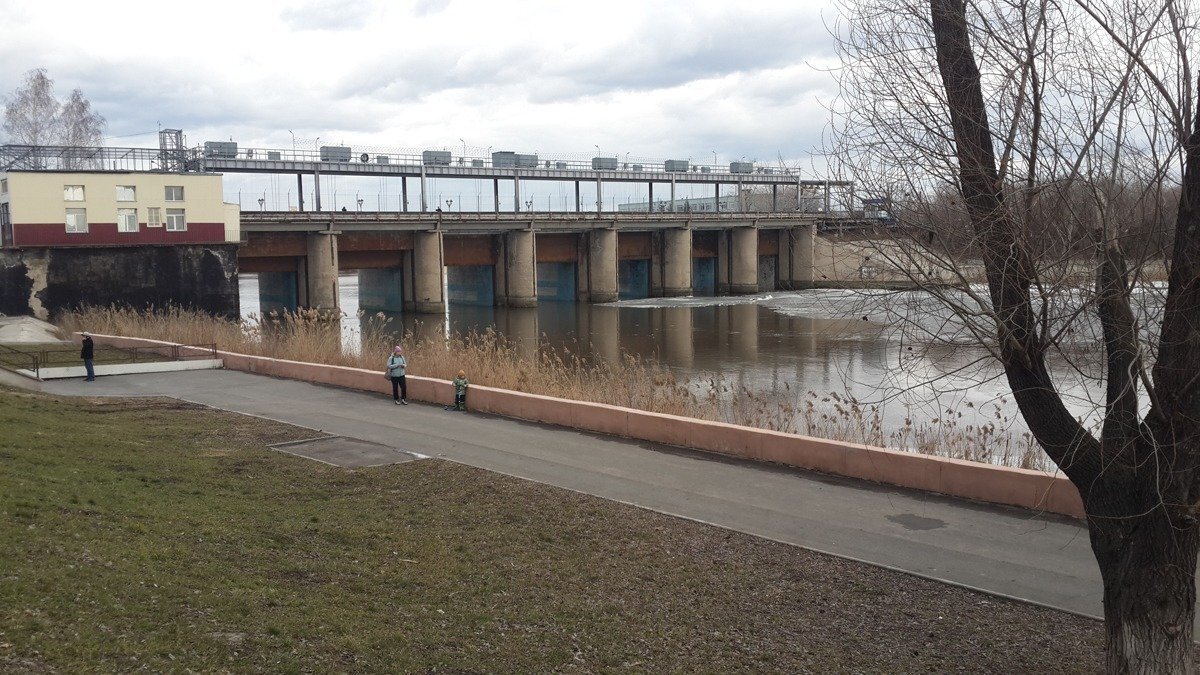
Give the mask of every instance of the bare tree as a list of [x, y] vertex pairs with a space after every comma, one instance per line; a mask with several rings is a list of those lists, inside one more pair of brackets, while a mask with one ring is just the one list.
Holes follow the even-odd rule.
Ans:
[[[1086, 508], [1092, 547], [1103, 578], [1108, 667], [1111, 672], [1193, 672], [1193, 632], [1200, 495], [1200, 120], [1190, 59], [1195, 27], [1184, 2], [1170, 0], [978, 0], [844, 0], [846, 22], [838, 28], [842, 65], [833, 139], [838, 159], [862, 185], [905, 197], [897, 212], [905, 232], [881, 252], [948, 310], [954, 326], [999, 360], [1024, 420], [1043, 449], [1079, 489]], [[1084, 401], [1064, 401], [1062, 382], [1077, 377], [1094, 396]], [[970, 260], [981, 261], [986, 287], [970, 284]], [[1099, 358], [1088, 359], [1088, 343], [1099, 345]]]
[[[3, 129], [11, 143], [27, 145], [62, 146], [69, 148], [90, 148], [101, 146], [106, 122], [103, 116], [96, 112], [78, 87], [73, 90], [67, 101], [61, 102], [54, 96], [53, 81], [47, 75], [46, 70], [39, 68], [28, 72], [22, 85], [6, 101]], [[68, 152], [63, 155], [63, 169], [82, 168], [89, 160], [81, 154]]]
[[103, 133], [106, 122], [104, 118], [91, 107], [91, 103], [83, 96], [81, 90], [77, 88], [72, 91], [67, 101], [63, 103], [58, 114], [60, 122], [61, 144], [70, 147], [96, 147], [102, 144]]
[[60, 104], [53, 94], [53, 82], [47, 75], [45, 69], [39, 68], [28, 72], [22, 85], [7, 99], [3, 129], [11, 143], [30, 145], [57, 145], [58, 136], [58, 116]]
[[75, 88], [65, 103], [61, 107], [58, 115], [60, 138], [60, 144], [68, 148], [64, 157], [64, 168], [69, 169], [90, 168], [96, 166], [96, 162], [87, 149], [102, 146], [105, 120], [100, 114], [93, 110], [89, 101], [83, 97], [81, 89]]

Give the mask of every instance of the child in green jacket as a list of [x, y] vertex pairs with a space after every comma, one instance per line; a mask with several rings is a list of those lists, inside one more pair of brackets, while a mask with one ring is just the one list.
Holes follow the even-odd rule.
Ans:
[[455, 390], [454, 410], [461, 411], [465, 411], [466, 396], [469, 383], [463, 370], [460, 370], [452, 382]]

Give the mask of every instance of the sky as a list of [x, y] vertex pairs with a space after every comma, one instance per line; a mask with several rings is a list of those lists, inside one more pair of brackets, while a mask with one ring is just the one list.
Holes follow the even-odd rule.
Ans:
[[487, 148], [582, 158], [600, 155], [653, 159], [690, 158], [695, 162], [754, 160], [766, 165], [813, 166], [810, 153], [820, 147], [835, 86], [828, 69], [837, 61], [828, 28], [837, 18], [827, 0], [738, 3], [701, 0], [586, 3], [577, 1], [415, 0], [404, 2], [337, 0], [158, 3], [0, 0], [0, 13], [9, 27], [0, 43], [0, 92], [11, 93], [31, 68], [46, 67], [61, 99], [77, 86], [107, 120], [107, 145], [154, 146], [158, 128], [182, 128], [191, 147], [209, 140], [234, 140], [244, 147], [281, 147], [334, 144], [377, 149], [447, 149], [483, 157]]

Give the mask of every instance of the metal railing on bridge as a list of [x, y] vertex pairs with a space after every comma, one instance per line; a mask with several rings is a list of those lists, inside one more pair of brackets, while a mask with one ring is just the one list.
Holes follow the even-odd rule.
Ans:
[[360, 151], [344, 146], [327, 146], [317, 149], [240, 148], [230, 142], [191, 148], [149, 148], [0, 145], [0, 170], [53, 171], [231, 171], [280, 173], [327, 168], [330, 173], [393, 174], [413, 175], [424, 171], [446, 176], [475, 177], [494, 174], [501, 177], [519, 172], [523, 178], [582, 180], [590, 178], [623, 181], [748, 183], [850, 187], [853, 182], [804, 179], [796, 168], [759, 166], [748, 162], [732, 162], [728, 165], [695, 164], [688, 160], [654, 160], [620, 161], [615, 157], [601, 157], [585, 160], [505, 153], [522, 159], [515, 161], [505, 158], [457, 155], [450, 151], [400, 152], [378, 152], [368, 148]]
[[0, 145], [0, 170], [53, 171], [199, 171], [200, 166], [195, 153], [178, 154], [150, 148], [82, 147], [19, 145]]
[[[337, 164], [360, 164], [419, 167], [450, 167], [496, 169], [534, 169], [610, 173], [650, 173], [663, 174], [668, 178], [672, 175], [704, 174], [741, 177], [773, 175], [800, 177], [798, 170], [784, 167], [765, 167], [736, 162], [731, 165], [697, 164], [681, 160], [656, 160], [620, 161], [615, 157], [602, 157], [607, 162], [526, 155], [521, 156], [531, 158], [520, 162], [483, 156], [457, 155], [450, 151], [438, 151], [432, 158], [428, 153], [361, 150], [340, 146], [317, 149], [281, 149], [238, 147], [197, 149], [193, 151], [204, 160], [244, 160], [264, 162], [293, 162]], [[732, 165], [745, 164], [736, 171], [732, 171]], [[817, 184], [825, 181], [805, 181]]]

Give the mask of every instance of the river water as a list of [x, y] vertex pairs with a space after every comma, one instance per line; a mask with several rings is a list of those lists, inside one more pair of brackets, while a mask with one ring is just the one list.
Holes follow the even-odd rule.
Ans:
[[[723, 384], [718, 394], [725, 397], [753, 395], [773, 404], [790, 404], [800, 409], [810, 399], [820, 412], [831, 412], [839, 402], [828, 395], [850, 396], [875, 410], [885, 431], [899, 429], [907, 423], [945, 427], [948, 418], [956, 428], [991, 424], [1019, 438], [1025, 431], [1001, 370], [987, 351], [948, 331], [929, 298], [919, 293], [822, 289], [739, 297], [646, 299], [600, 305], [543, 302], [535, 310], [452, 305], [446, 316], [392, 315], [392, 319], [421, 337], [492, 328], [517, 343], [529, 355], [541, 346], [565, 347], [580, 355], [616, 360], [624, 352], [657, 359], [704, 396], [715, 381]], [[1068, 405], [1080, 418], [1094, 414], [1087, 392], [1103, 392], [1102, 386], [1081, 376], [1073, 368], [1061, 368], [1060, 386]], [[343, 330], [347, 345], [354, 349], [359, 328], [357, 276], [340, 277]], [[240, 288], [243, 317], [259, 312], [257, 278], [243, 274]], [[915, 340], [897, 325], [906, 316], [920, 316], [915, 322], [936, 339]]]

